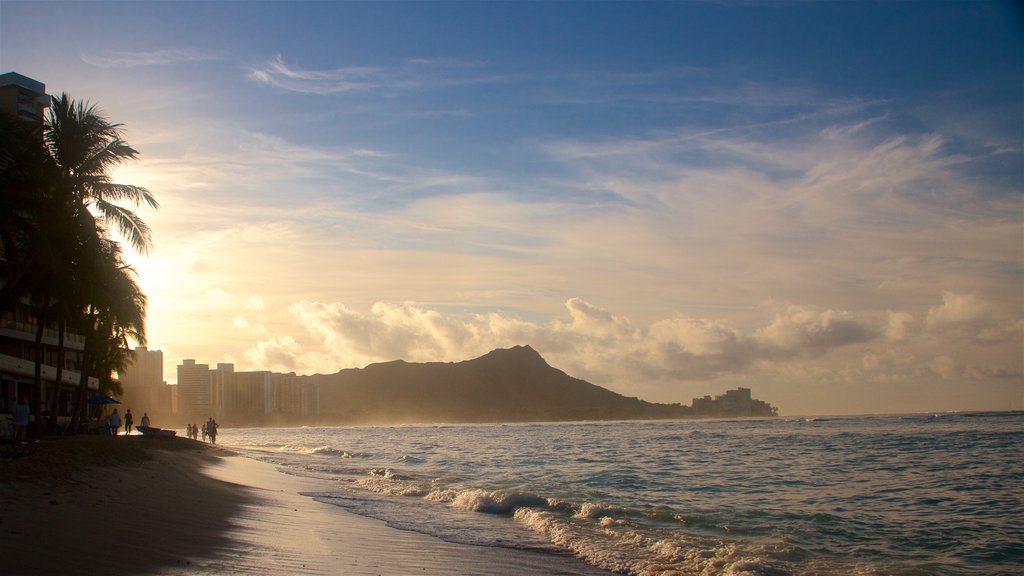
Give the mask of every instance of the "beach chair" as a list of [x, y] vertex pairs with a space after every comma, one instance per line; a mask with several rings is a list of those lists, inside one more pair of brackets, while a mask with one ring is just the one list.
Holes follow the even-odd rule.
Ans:
[[7, 458], [12, 458], [25, 457], [31, 455], [35, 450], [39, 442], [37, 439], [32, 441], [23, 441], [4, 444], [0, 444], [0, 457]]

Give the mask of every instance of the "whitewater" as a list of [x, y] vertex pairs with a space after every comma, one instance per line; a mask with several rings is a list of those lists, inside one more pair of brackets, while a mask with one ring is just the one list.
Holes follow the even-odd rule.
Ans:
[[334, 489], [305, 496], [403, 529], [424, 533], [450, 542], [576, 555], [597, 568], [621, 574], [782, 575], [1006, 575], [1024, 573], [1024, 411], [913, 415], [624, 422], [275, 428], [221, 428], [218, 443], [251, 457], [276, 464], [283, 472], [332, 480]]

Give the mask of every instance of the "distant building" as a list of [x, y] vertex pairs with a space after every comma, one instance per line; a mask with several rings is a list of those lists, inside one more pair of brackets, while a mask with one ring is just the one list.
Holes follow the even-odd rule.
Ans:
[[694, 398], [692, 402], [692, 412], [693, 416], [716, 417], [763, 416], [777, 416], [777, 409], [764, 401], [752, 399], [751, 389], [741, 387], [734, 390], [730, 390], [713, 398], [707, 395], [702, 398]]
[[262, 424], [271, 405], [272, 389], [273, 382], [272, 373], [268, 371], [255, 371], [251, 372], [235, 372], [225, 386], [224, 401], [224, 423], [245, 424]]
[[131, 352], [131, 363], [117, 375], [122, 387], [122, 395], [121, 400], [125, 408], [131, 408], [140, 415], [147, 412], [153, 420], [165, 421], [173, 412], [173, 388], [164, 382], [163, 371], [163, 352], [158, 350], [149, 350], [144, 346], [140, 346]]
[[304, 417], [317, 415], [319, 411], [319, 395], [314, 384], [300, 380], [293, 373], [287, 374], [274, 373], [267, 371], [255, 371], [251, 372], [234, 372], [225, 382], [223, 400], [223, 422], [232, 425], [258, 425], [272, 423], [284, 424], [297, 422]]
[[212, 416], [213, 398], [213, 380], [208, 364], [197, 364], [194, 359], [185, 359], [177, 368], [177, 378], [178, 416], [188, 422], [201, 422]]
[[273, 381], [270, 416], [285, 419], [302, 418], [319, 415], [319, 386], [296, 376], [294, 373], [282, 374], [274, 373]]
[[163, 383], [163, 352], [158, 350], [149, 350], [144, 346], [140, 346], [131, 351], [131, 361], [124, 371], [119, 372], [119, 380], [123, 387], [129, 388], [150, 387], [155, 387]]
[[200, 423], [211, 417], [215, 418], [219, 424], [232, 426], [299, 423], [302, 418], [319, 415], [319, 393], [316, 384], [297, 378], [294, 373], [280, 374], [267, 371], [235, 371], [232, 363], [218, 363], [216, 369], [211, 369], [205, 364], [197, 364], [194, 359], [186, 359], [178, 368], [178, 414], [175, 420], [180, 423]]
[[0, 109], [15, 115], [28, 122], [42, 124], [44, 111], [50, 105], [51, 97], [45, 93], [45, 87], [43, 83], [14, 72], [0, 74]]

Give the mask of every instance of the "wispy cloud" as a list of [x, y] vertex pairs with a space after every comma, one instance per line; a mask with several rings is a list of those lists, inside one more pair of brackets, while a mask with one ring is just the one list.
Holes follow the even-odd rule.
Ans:
[[479, 62], [451, 59], [409, 59], [390, 67], [373, 66], [369, 67], [354, 66], [320, 70], [305, 69], [287, 63], [279, 53], [273, 58], [249, 69], [248, 77], [255, 82], [288, 91], [323, 95], [377, 91], [399, 92], [411, 90], [434, 89], [448, 86], [500, 82], [508, 82], [509, 78], [480, 73], [486, 64]]
[[149, 51], [117, 51], [109, 50], [93, 54], [80, 54], [81, 59], [88, 64], [104, 68], [129, 68], [149, 66], [163, 66], [184, 63], [220, 60], [224, 57], [223, 53], [183, 48], [167, 48]]

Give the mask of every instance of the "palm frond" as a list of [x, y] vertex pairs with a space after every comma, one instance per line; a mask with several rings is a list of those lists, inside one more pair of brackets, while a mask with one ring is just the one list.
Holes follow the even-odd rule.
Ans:
[[103, 198], [109, 201], [128, 201], [137, 206], [144, 204], [157, 209], [161, 206], [147, 188], [138, 186], [105, 182], [97, 182], [92, 185], [96, 196]]
[[112, 203], [100, 198], [95, 201], [94, 205], [104, 219], [114, 225], [120, 233], [134, 249], [141, 253], [147, 253], [151, 240], [151, 231], [147, 224], [136, 214], [130, 210]]

